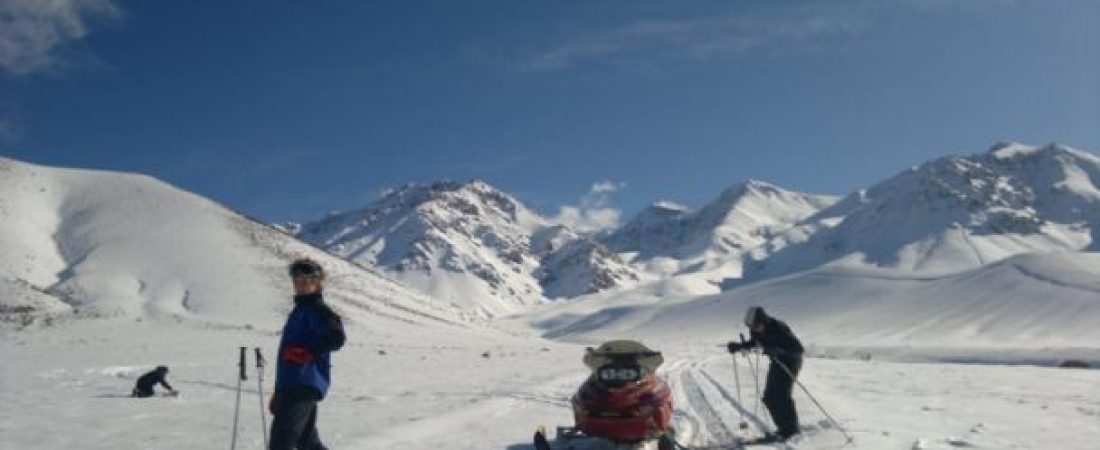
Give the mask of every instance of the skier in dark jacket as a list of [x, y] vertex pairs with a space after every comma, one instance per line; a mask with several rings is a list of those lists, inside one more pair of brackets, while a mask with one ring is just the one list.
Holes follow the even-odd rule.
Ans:
[[785, 441], [799, 432], [799, 427], [797, 414], [792, 396], [793, 385], [802, 365], [804, 348], [787, 324], [767, 315], [762, 307], [754, 306], [747, 310], [744, 321], [751, 331], [751, 339], [745, 342], [728, 342], [728, 349], [731, 354], [759, 346], [771, 361], [769, 368], [764, 393], [762, 399], [778, 429], [775, 435], [767, 435], [764, 440]]
[[289, 273], [295, 288], [294, 306], [283, 329], [279, 346], [275, 390], [268, 407], [274, 416], [272, 424], [270, 444], [270, 450], [324, 450], [316, 427], [317, 405], [326, 395], [330, 382], [330, 353], [342, 347], [345, 341], [345, 335], [340, 317], [323, 302], [322, 292], [323, 270], [319, 264], [309, 259], [298, 259], [289, 266]]
[[165, 377], [169, 371], [168, 367], [161, 365], [139, 377], [132, 392], [132, 396], [142, 398], [150, 397], [154, 395], [154, 386], [158, 383], [168, 390], [170, 395], [176, 395], [177, 393], [167, 381]]

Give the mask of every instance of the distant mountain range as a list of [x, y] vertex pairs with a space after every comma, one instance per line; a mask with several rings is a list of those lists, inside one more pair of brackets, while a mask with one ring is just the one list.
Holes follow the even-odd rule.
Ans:
[[362, 307], [367, 285], [389, 292], [384, 308], [371, 311], [390, 315], [440, 318], [485, 317], [520, 313], [550, 300], [617, 292], [627, 296], [634, 289], [694, 296], [821, 267], [865, 273], [941, 276], [987, 266], [1018, 254], [1100, 250], [1100, 157], [1061, 145], [1035, 147], [1007, 142], [978, 155], [938, 158], [844, 197], [798, 193], [755, 180], [736, 183], [696, 210], [665, 201], [654, 203], [613, 232], [597, 235], [579, 232], [536, 213], [514, 197], [482, 181], [408, 184], [361, 208], [282, 228], [288, 236], [212, 202], [141, 175], [49, 168], [0, 159], [0, 239], [8, 255], [0, 260], [0, 311], [98, 311], [103, 314], [158, 314], [183, 317], [273, 315], [276, 302], [257, 309], [253, 299], [282, 295], [280, 282], [255, 270], [276, 268], [293, 255], [309, 255], [341, 269], [334, 289], [350, 308]]
[[1021, 253], [1095, 249], [1100, 241], [1100, 164], [1096, 155], [1059, 145], [1040, 147], [1000, 143], [984, 154], [943, 157], [842, 198], [794, 192], [755, 179], [735, 184], [697, 211], [666, 200], [652, 204], [616, 231], [595, 238], [552, 223], [511, 196], [481, 181], [404, 186], [359, 210], [332, 215], [301, 226], [296, 236], [354, 261], [384, 269], [387, 273], [440, 299], [490, 315], [513, 312], [547, 299], [572, 297], [678, 277], [695, 279], [703, 286], [700, 293], [831, 264], [880, 270], [897, 270], [927, 273], [951, 273], [987, 264]]
[[989, 264], [1017, 254], [1093, 250], [1100, 250], [1100, 157], [1060, 145], [1036, 147], [1007, 143], [994, 146], [989, 152], [966, 157], [950, 156], [931, 161], [856, 193], [800, 222], [791, 234], [777, 237], [774, 250], [757, 252], [746, 265], [745, 282], [782, 275], [828, 264], [889, 269], [934, 274], [953, 273]]

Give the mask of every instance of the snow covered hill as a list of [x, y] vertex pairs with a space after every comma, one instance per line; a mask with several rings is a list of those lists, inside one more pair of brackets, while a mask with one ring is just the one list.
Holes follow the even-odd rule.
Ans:
[[[1100, 327], [1100, 254], [1096, 252], [1100, 210], [1100, 157], [1062, 146], [1031, 147], [1004, 143], [983, 155], [937, 159], [849, 197], [806, 218], [750, 251], [744, 280], [728, 287], [729, 291], [700, 297], [703, 289], [690, 283], [687, 275], [674, 276], [618, 292], [586, 296], [565, 304], [548, 306], [521, 320], [543, 329], [548, 336], [588, 342], [610, 337], [657, 336], [670, 341], [727, 340], [747, 306], [762, 305], [789, 320], [818, 348], [835, 347], [851, 349], [889, 348], [891, 353], [954, 353], [960, 348], [986, 347], [1017, 354], [1006, 359], [1035, 358], [1047, 348], [1071, 349], [1068, 353], [1100, 361]], [[674, 211], [653, 216], [685, 216]]]
[[634, 255], [631, 262], [649, 272], [667, 276], [688, 273], [713, 272], [710, 277], [739, 277], [741, 269], [740, 263], [745, 252], [761, 246], [777, 235], [809, 216], [834, 203], [836, 197], [792, 192], [761, 181], [751, 180], [731, 186], [715, 200], [694, 212], [670, 202], [659, 202], [642, 211], [635, 218], [604, 240], [608, 247], [617, 252]]
[[857, 193], [803, 221], [794, 231], [802, 236], [780, 236], [781, 248], [756, 255], [745, 267], [744, 282], [783, 275], [831, 263], [852, 266], [868, 266], [929, 274], [947, 274], [987, 265], [1016, 254], [1100, 249], [1100, 157], [1057, 144], [1034, 148], [1020, 144], [998, 144], [987, 153], [965, 157], [950, 156], [931, 161]]
[[462, 312], [438, 306], [423, 295], [361, 267], [351, 264], [205, 199], [145, 176], [109, 172], [50, 168], [0, 158], [0, 246], [6, 250], [0, 263], [0, 312], [5, 322], [21, 324], [77, 318], [119, 318], [222, 327], [255, 327], [274, 330], [290, 306], [285, 267], [290, 260], [304, 256], [319, 260], [331, 273], [328, 292], [335, 306], [352, 321], [433, 323], [458, 321]]
[[742, 286], [720, 294], [708, 296], [657, 297], [640, 289], [616, 295], [594, 296], [569, 303], [549, 306], [524, 319], [553, 337], [590, 342], [613, 337], [623, 338], [642, 337], [669, 342], [722, 342], [736, 337], [743, 311], [756, 304], [789, 322], [811, 349], [811, 353], [826, 354], [831, 347], [846, 352], [881, 350], [898, 356], [942, 358], [965, 355], [964, 349], [996, 349], [1005, 352], [1005, 359], [1019, 361], [1059, 361], [1070, 356], [1100, 362], [1100, 312], [1100, 252], [1069, 252], [1019, 255], [980, 268], [944, 276], [901, 276], [894, 272], [874, 270], [857, 271], [850, 268], [822, 268]]
[[465, 183], [442, 182], [425, 185], [411, 184], [394, 191], [363, 209], [329, 216], [301, 227], [297, 236], [361, 264], [383, 268], [389, 274], [441, 301], [486, 316], [517, 312], [549, 298], [594, 292], [634, 281], [638, 276], [617, 257], [600, 244], [560, 226], [553, 225], [512, 197], [481, 181]]
[[[507, 335], [470, 322], [466, 311], [446, 307], [413, 289], [252, 220], [215, 203], [145, 176], [101, 171], [58, 169], [0, 158], [0, 282], [0, 386], [0, 448], [117, 448], [188, 449], [228, 447], [232, 430], [239, 346], [248, 347], [238, 448], [262, 447], [260, 412], [267, 398], [259, 396], [253, 347], [272, 359], [282, 325], [293, 301], [285, 266], [296, 257], [309, 256], [326, 267], [325, 300], [344, 317], [349, 342], [333, 358], [333, 390], [322, 407], [323, 437], [334, 448], [432, 448], [433, 439], [420, 434], [384, 436], [427, 417], [441, 417], [477, 406], [479, 411], [514, 408], [535, 386], [579, 376], [581, 349], [531, 337]], [[129, 393], [139, 375], [162, 363], [170, 367], [169, 381], [183, 393], [179, 398], [131, 399]], [[528, 439], [529, 431], [546, 410], [513, 411], [510, 421], [520, 436], [481, 436], [455, 448], [477, 449]], [[264, 388], [269, 395], [275, 372], [268, 365]]]
[[[757, 303], [789, 322], [810, 349], [800, 380], [856, 438], [844, 448], [1093, 448], [1100, 437], [1100, 408], [1091, 392], [1100, 380], [1100, 371], [996, 364], [1054, 364], [1069, 357], [1100, 363], [1100, 253], [1076, 251], [1020, 255], [956, 273], [938, 274], [859, 265], [832, 265], [768, 279], [706, 297], [675, 287], [682, 275], [631, 289], [612, 289], [544, 305], [533, 312], [487, 322], [466, 322], [468, 305], [448, 306], [358, 265], [340, 259], [209, 201], [141, 175], [47, 168], [4, 159], [0, 167], [0, 325], [0, 448], [132, 448], [187, 449], [227, 446], [233, 428], [238, 346], [258, 347], [271, 356], [290, 299], [284, 264], [302, 254], [319, 260], [331, 272], [325, 294], [347, 320], [348, 344], [334, 356], [333, 387], [320, 409], [321, 436], [332, 449], [400, 449], [529, 450], [534, 427], [572, 423], [568, 400], [587, 373], [580, 361], [584, 347], [531, 337], [535, 330], [570, 342], [637, 337], [666, 354], [660, 372], [673, 389], [677, 437], [690, 447], [719, 447], [734, 437], [758, 435], [772, 426], [753, 399], [761, 387], [747, 359], [732, 360], [718, 344], [736, 337], [743, 308]], [[538, 224], [513, 235], [540, 289], [574, 293], [607, 280], [586, 275], [616, 268], [611, 251], [566, 229]], [[788, 447], [806, 450], [840, 448], [844, 440], [801, 390], [794, 394], [804, 433]], [[262, 447], [261, 417], [264, 401], [251, 357], [242, 392], [238, 449]], [[171, 366], [170, 382], [184, 394], [177, 398], [130, 399], [127, 395], [137, 376], [159, 363]], [[803, 221], [764, 245], [797, 246], [846, 217], [846, 210], [832, 209], [832, 216]], [[467, 224], [471, 219], [436, 210], [430, 216]], [[540, 270], [548, 267], [581, 268], [558, 278]], [[470, 235], [508, 237], [494, 229], [473, 227]], [[428, 255], [446, 247], [410, 245]], [[270, 390], [273, 372], [268, 366], [265, 389]], [[740, 366], [740, 393], [733, 385]]]

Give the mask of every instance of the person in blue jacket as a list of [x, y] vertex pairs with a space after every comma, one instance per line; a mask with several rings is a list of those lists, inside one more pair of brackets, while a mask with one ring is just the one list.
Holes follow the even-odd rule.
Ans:
[[269, 410], [274, 416], [271, 428], [270, 450], [325, 450], [316, 427], [318, 403], [324, 398], [330, 385], [330, 353], [342, 347], [346, 339], [340, 317], [324, 303], [322, 294], [323, 268], [316, 262], [309, 259], [298, 259], [289, 266], [289, 273], [295, 289], [294, 306], [286, 321], [279, 346], [275, 389], [269, 404]]

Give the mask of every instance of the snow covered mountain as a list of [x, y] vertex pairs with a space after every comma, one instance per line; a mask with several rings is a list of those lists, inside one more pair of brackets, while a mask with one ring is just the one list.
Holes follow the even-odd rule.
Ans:
[[[752, 406], [766, 369], [729, 356], [719, 344], [736, 337], [744, 308], [757, 304], [790, 323], [809, 349], [801, 379], [815, 398], [796, 390], [796, 406], [804, 424], [802, 436], [788, 445], [802, 449], [959, 448], [1092, 448], [1100, 435], [1095, 401], [1088, 395], [1100, 380], [1098, 371], [1049, 368], [1067, 359], [1100, 364], [1100, 253], [1081, 251], [1018, 255], [952, 274], [873, 270], [867, 265], [827, 265], [742, 286], [714, 295], [666, 295], [664, 279], [634, 289], [595, 292], [578, 301], [552, 302], [523, 315], [497, 319], [487, 326], [461, 321], [462, 313], [353, 263], [347, 262], [209, 201], [147, 177], [98, 171], [53, 169], [0, 159], [0, 318], [0, 352], [6, 359], [0, 367], [0, 441], [15, 448], [204, 448], [225, 443], [238, 425], [231, 417], [236, 391], [238, 346], [260, 347], [271, 356], [289, 300], [284, 264], [300, 254], [320, 260], [330, 272], [326, 295], [347, 320], [348, 344], [334, 356], [333, 387], [322, 407], [324, 440], [332, 447], [355, 449], [526, 449], [534, 426], [572, 423], [568, 399], [589, 373], [580, 362], [584, 347], [532, 338], [532, 328], [570, 342], [639, 337], [666, 355], [659, 373], [673, 389], [677, 438], [687, 447], [712, 447], [769, 430], [766, 413]], [[582, 292], [606, 278], [543, 273], [548, 267], [615, 269], [611, 250], [566, 228], [539, 224], [516, 233], [517, 245], [543, 291]], [[779, 252], [811, 242], [820, 234], [839, 227], [865, 206], [859, 202], [842, 202], [783, 231], [763, 245]], [[256, 449], [263, 445], [262, 415], [266, 395], [259, 395], [250, 352], [247, 382], [240, 397], [239, 446]], [[170, 382], [184, 393], [179, 398], [130, 399], [127, 394], [137, 376], [157, 364], [171, 365]], [[1095, 172], [1087, 167], [1049, 175], [1069, 192], [1056, 210], [1094, 212], [1084, 177], [1095, 187]], [[815, 404], [821, 402], [857, 439], [847, 444]], [[1081, 244], [1095, 250], [1095, 222], [1087, 222], [1093, 240]], [[424, 245], [421, 254], [431, 256], [442, 247]], [[1073, 161], [1081, 155], [1071, 153], [1055, 159]], [[1049, 214], [1034, 201], [1036, 215]], [[1032, 177], [1045, 170], [1023, 169]]]
[[578, 235], [565, 226], [558, 225], [542, 229], [532, 237], [533, 250], [541, 257], [541, 265], [536, 274], [547, 298], [570, 298], [632, 284], [640, 280], [639, 275], [632, 269], [616, 254], [600, 243], [586, 237]]
[[[51, 168], [0, 158], [0, 355], [0, 448], [81, 449], [135, 448], [190, 449], [226, 446], [238, 430], [237, 448], [262, 448], [265, 434], [260, 417], [275, 377], [274, 362], [280, 329], [292, 304], [292, 288], [285, 269], [291, 259], [307, 255], [326, 268], [325, 299], [344, 319], [348, 343], [333, 356], [332, 387], [324, 407], [326, 441], [331, 447], [356, 449], [497, 448], [528, 438], [529, 425], [564, 408], [519, 409], [505, 397], [565, 376], [572, 385], [582, 349], [530, 337], [506, 335], [463, 320], [466, 313], [448, 308], [412, 289], [250, 219], [213, 202], [143, 175]], [[510, 411], [509, 422], [494, 421], [496, 426], [524, 431], [520, 439], [459, 426], [438, 437], [401, 427], [423, 424], [437, 431], [446, 427], [431, 419], [464, 410], [483, 418], [497, 411]], [[183, 394], [176, 398], [131, 399], [129, 393], [138, 377], [158, 364], [170, 366], [169, 382]], [[248, 347], [244, 390], [238, 377], [238, 348]], [[255, 365], [253, 348], [269, 358], [267, 369]], [[233, 419], [235, 393], [241, 421]]]
[[318, 260], [332, 274], [326, 287], [331, 303], [351, 321], [366, 321], [381, 328], [398, 323], [456, 322], [461, 312], [439, 306], [414, 290], [308, 245], [210, 201], [146, 176], [98, 171], [49, 168], [0, 158], [0, 248], [6, 249], [0, 261], [0, 319], [18, 326], [78, 318], [121, 318], [218, 327], [252, 327], [274, 330], [292, 303], [284, 268], [291, 259], [304, 256]]
[[608, 247], [617, 252], [634, 254], [633, 263], [666, 276], [688, 272], [700, 272], [720, 268], [723, 276], [739, 276], [741, 255], [747, 251], [756, 248], [800, 221], [835, 202], [837, 197], [792, 192], [761, 181], [749, 180], [728, 188], [715, 200], [696, 211], [668, 202], [659, 202], [645, 209], [627, 224], [604, 240]]
[[630, 268], [599, 244], [559, 226], [554, 226], [514, 198], [480, 180], [466, 183], [446, 182], [406, 185], [360, 210], [337, 214], [301, 226], [298, 237], [354, 261], [382, 268], [394, 277], [420, 289], [433, 297], [459, 307], [485, 315], [515, 312], [551, 297], [570, 296], [613, 287], [637, 278]]
[[806, 219], [793, 230], [799, 236], [779, 236], [776, 251], [759, 253], [745, 266], [745, 282], [791, 273], [830, 263], [858, 267], [868, 267], [933, 274], [955, 273], [993, 263], [1020, 253], [1100, 250], [1100, 157], [1061, 145], [1034, 147], [1018, 144], [999, 144], [986, 153], [965, 157], [953, 156], [937, 159], [904, 172], [869, 189], [858, 192]]

